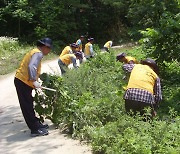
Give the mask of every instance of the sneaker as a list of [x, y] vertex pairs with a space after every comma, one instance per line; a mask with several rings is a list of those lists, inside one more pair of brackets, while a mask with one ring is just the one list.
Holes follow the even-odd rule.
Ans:
[[38, 126], [39, 128], [43, 128], [48, 129], [49, 128], [48, 124], [43, 124], [42, 122], [38, 121]]
[[38, 130], [32, 131], [31, 132], [31, 137], [42, 136], [48, 135], [49, 134], [47, 129], [39, 128]]

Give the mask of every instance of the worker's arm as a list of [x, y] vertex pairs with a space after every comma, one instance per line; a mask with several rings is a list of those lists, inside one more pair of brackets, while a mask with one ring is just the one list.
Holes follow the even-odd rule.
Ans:
[[42, 52], [38, 52], [34, 54], [32, 55], [34, 56], [32, 56], [28, 66], [29, 76], [29, 80], [31, 80], [36, 81], [37, 77], [37, 69], [39, 65], [39, 64], [43, 57], [43, 53]]
[[122, 67], [125, 72], [131, 72], [135, 65], [136, 64], [124, 64]]
[[162, 94], [161, 89], [160, 78], [157, 78], [155, 82], [154, 89], [154, 91], [155, 103], [159, 103], [162, 99]]
[[92, 44], [89, 46], [90, 50], [90, 55], [93, 56], [94, 56], [94, 53]]
[[74, 68], [78, 68], [76, 61], [76, 58], [72, 57], [72, 61], [73, 65]]

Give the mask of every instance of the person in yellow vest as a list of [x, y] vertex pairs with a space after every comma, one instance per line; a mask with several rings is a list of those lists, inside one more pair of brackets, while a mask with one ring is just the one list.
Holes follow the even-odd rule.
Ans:
[[140, 115], [144, 115], [145, 111], [144, 110], [145, 108], [150, 107], [151, 109], [151, 118], [155, 116], [156, 114], [156, 110], [159, 103], [162, 99], [162, 97], [160, 79], [158, 76], [158, 67], [156, 63], [153, 59], [148, 58], [145, 60], [141, 61], [141, 64], [124, 64], [122, 68], [126, 71], [131, 72], [128, 84], [127, 89], [124, 96], [125, 102], [125, 108], [127, 112], [131, 111], [135, 114], [140, 111]]
[[65, 47], [62, 52], [61, 51], [60, 57], [64, 56], [66, 54], [71, 54], [75, 52], [77, 51], [75, 50], [79, 47], [75, 44], [77, 43], [74, 43], [70, 44], [70, 45]]
[[[120, 53], [116, 56], [116, 60], [123, 63], [134, 64], [138, 64], [138, 60], [137, 62], [136, 58], [129, 56], [125, 55], [127, 54], [123, 52], [121, 53]], [[125, 72], [125, 74], [122, 79], [125, 80], [127, 80], [128, 81], [130, 74], [131, 73]], [[127, 87], [125, 86], [123, 86], [123, 88], [125, 91]]]
[[111, 41], [107, 41], [104, 45], [104, 50], [108, 52], [109, 52], [109, 50], [112, 46], [113, 42]]
[[67, 69], [69, 64], [73, 64], [74, 69], [75, 68], [78, 68], [76, 60], [79, 59], [79, 60], [82, 59], [82, 53], [80, 52], [76, 52], [73, 54], [67, 54], [61, 57], [59, 57], [58, 62], [59, 67], [60, 67], [61, 72], [62, 76], [65, 72], [66, 74], [66, 69]]
[[41, 136], [48, 135], [48, 125], [46, 124], [41, 123], [39, 119], [36, 117], [33, 104], [32, 90], [35, 88], [41, 88], [41, 84], [38, 81], [39, 76], [41, 71], [41, 61], [43, 57], [49, 53], [52, 47], [52, 40], [49, 38], [43, 38], [42, 40], [38, 40], [37, 43], [37, 48], [35, 48], [27, 53], [24, 57], [19, 67], [16, 72], [14, 82], [16, 89], [22, 113], [27, 125], [31, 131], [31, 136]]
[[95, 53], [94, 54], [93, 46], [94, 38], [89, 38], [88, 41], [88, 43], [86, 43], [85, 48], [84, 55], [86, 59], [88, 59], [94, 57]]
[[76, 42], [76, 45], [79, 47], [75, 50], [83, 52], [83, 42], [85, 37], [82, 35], [80, 37]]
[[125, 55], [127, 54], [123, 52], [124, 53], [120, 53], [116, 56], [116, 60], [123, 63], [131, 63], [138, 64], [138, 60], [137, 62], [136, 58], [129, 56]]

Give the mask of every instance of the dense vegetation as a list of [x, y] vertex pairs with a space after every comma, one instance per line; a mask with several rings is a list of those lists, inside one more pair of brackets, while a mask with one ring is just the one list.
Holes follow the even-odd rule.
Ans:
[[45, 0], [47, 1], [39, 0], [4, 0], [0, 2], [0, 26], [1, 24], [0, 35], [2, 36], [7, 35], [5, 36], [17, 37], [22, 39], [25, 38], [25, 40], [30, 42], [31, 40], [35, 41], [41, 37], [48, 36], [57, 41], [59, 45], [70, 43], [75, 40], [82, 34], [89, 36], [95, 37], [98, 43], [103, 43], [108, 39], [114, 39], [118, 44], [127, 39], [129, 40], [132, 38], [137, 40], [141, 36], [138, 30], [144, 30], [147, 28], [158, 28], [161, 24], [163, 19], [167, 19], [169, 20], [173, 19], [178, 18], [179, 9], [179, 5], [180, 5], [178, 0], [161, 0], [163, 1], [155, 0], [86, 0]]
[[[18, 39], [19, 38], [5, 37], [0, 37], [0, 70], [0, 75], [4, 75], [10, 73], [14, 71], [18, 68], [21, 61], [25, 54], [32, 49], [33, 49], [34, 46], [28, 45], [30, 44], [20, 42]], [[58, 56], [52, 53], [51, 53], [47, 55], [49, 56], [44, 57], [43, 60], [51, 59], [55, 57], [57, 57]]]
[[60, 0], [38, 0], [4, 0], [0, 2], [0, 25], [1, 23], [0, 35], [5, 36], [18, 37], [18, 40], [13, 38], [7, 42], [1, 39], [0, 46], [0, 68], [4, 74], [14, 69], [14, 67], [10, 69], [6, 72], [8, 65], [12, 64], [17, 67], [16, 65], [30, 46], [20, 42], [24, 40], [33, 43], [39, 38], [47, 36], [53, 39], [55, 46], [54, 51], [56, 52], [66, 44], [74, 42], [82, 33], [89, 37], [95, 37], [95, 43], [102, 47], [102, 43], [110, 39], [114, 39], [114, 45], [127, 41], [135, 41], [139, 40], [141, 46], [132, 50], [125, 50], [128, 54], [135, 57], [139, 60], [147, 57], [151, 57], [155, 59], [160, 67], [160, 76], [162, 84], [163, 96], [163, 100], [159, 106], [158, 115], [153, 121], [143, 122], [139, 116], [135, 117], [131, 117], [125, 113], [123, 97], [124, 92], [122, 87], [127, 84], [122, 78], [124, 73], [121, 68], [122, 64], [115, 61], [115, 54], [121, 50], [111, 50], [112, 53], [102, 54], [96, 45], [97, 56], [92, 60], [82, 64], [78, 70], [70, 70], [63, 78], [44, 74], [41, 76], [45, 86], [57, 89], [57, 93], [46, 91], [46, 99], [36, 96], [36, 110], [42, 118], [47, 118], [60, 127], [62, 131], [68, 132], [73, 136], [92, 143], [93, 151], [99, 153], [164, 153], [180, 153], [180, 127], [180, 100], [180, 69], [179, 65], [180, 55], [180, 24], [180, 4], [178, 0], [111, 0]]
[[[145, 122], [139, 116], [135, 117], [131, 117], [125, 113], [123, 97], [124, 91], [122, 87], [128, 83], [122, 80], [124, 73], [121, 68], [122, 64], [115, 61], [115, 54], [120, 51], [111, 50], [111, 53], [103, 54], [100, 53], [92, 60], [82, 64], [78, 70], [70, 70], [63, 78], [44, 74], [41, 77], [45, 86], [57, 89], [57, 93], [46, 91], [45, 92], [48, 97], [45, 100], [39, 97], [36, 97], [37, 101], [36, 109], [42, 118], [49, 118], [56, 124], [60, 126], [60, 129], [70, 133], [73, 137], [77, 137], [83, 140], [89, 141], [92, 144], [94, 152], [101, 153], [150, 153], [179, 153], [180, 133], [179, 128], [180, 120], [179, 118], [180, 104], [179, 100], [180, 96], [180, 90], [179, 81], [174, 81], [174, 76], [177, 80], [180, 74], [180, 68], [177, 68], [177, 63], [170, 64], [167, 71], [167, 76], [174, 74], [171, 79], [165, 77], [162, 81], [163, 88], [163, 100], [160, 105], [158, 112], [158, 115], [153, 121]], [[126, 52], [131, 55], [136, 56], [138, 60], [145, 57], [146, 55], [140, 48], [131, 50], [127, 50]], [[173, 70], [176, 66], [176, 71]]]

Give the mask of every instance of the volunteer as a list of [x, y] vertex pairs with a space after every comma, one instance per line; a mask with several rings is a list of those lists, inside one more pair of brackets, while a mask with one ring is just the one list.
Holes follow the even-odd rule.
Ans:
[[132, 111], [135, 115], [138, 111], [142, 116], [145, 112], [145, 108], [150, 106], [151, 110], [151, 117], [154, 117], [156, 114], [157, 107], [159, 103], [162, 99], [161, 88], [160, 79], [158, 76], [158, 67], [156, 63], [153, 59], [148, 58], [145, 60], [141, 61], [141, 64], [124, 64], [122, 68], [126, 71], [131, 72], [128, 84], [127, 89], [124, 96], [125, 102], [125, 108], [127, 112], [128, 112]]
[[136, 58], [129, 56], [125, 55], [127, 54], [123, 52], [124, 53], [120, 53], [116, 56], [116, 60], [121, 62], [124, 63], [132, 63], [137, 64], [138, 62], [136, 59]]
[[85, 37], [82, 35], [81, 35], [79, 39], [76, 41], [76, 45], [78, 46], [77, 51], [79, 51], [83, 52], [83, 42]]
[[37, 41], [37, 47], [27, 53], [24, 57], [19, 67], [16, 72], [14, 82], [16, 89], [20, 105], [22, 112], [23, 115], [27, 125], [31, 131], [31, 136], [39, 136], [48, 135], [48, 129], [47, 131], [48, 125], [44, 125], [42, 124], [35, 114], [33, 102], [32, 91], [35, 88], [41, 88], [41, 84], [38, 81], [39, 76], [41, 71], [41, 61], [43, 57], [49, 53], [52, 47], [52, 40], [49, 38], [44, 38], [41, 40]]
[[70, 45], [65, 47], [62, 52], [61, 51], [60, 57], [64, 56], [66, 54], [71, 54], [75, 52], [76, 52], [76, 50], [78, 46], [77, 47], [76, 43], [74, 43], [70, 44]]
[[107, 41], [104, 45], [104, 50], [108, 52], [109, 52], [109, 51], [112, 46], [113, 42], [111, 41]]
[[67, 54], [63, 56], [59, 57], [58, 62], [59, 67], [60, 67], [61, 72], [62, 76], [65, 72], [66, 74], [66, 69], [67, 69], [69, 64], [73, 64], [74, 69], [75, 68], [78, 68], [76, 60], [78, 59], [81, 60], [82, 58], [82, 53], [80, 52], [76, 52], [73, 54]]
[[95, 53], [94, 54], [93, 46], [94, 38], [89, 38], [88, 41], [88, 43], [86, 43], [85, 48], [84, 55], [86, 58], [87, 59], [94, 57]]

